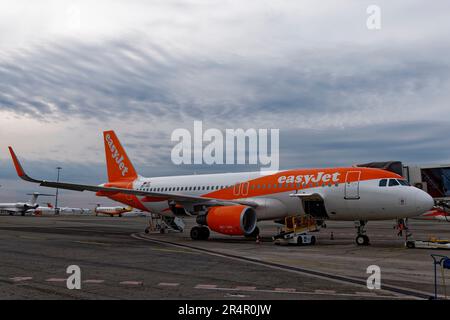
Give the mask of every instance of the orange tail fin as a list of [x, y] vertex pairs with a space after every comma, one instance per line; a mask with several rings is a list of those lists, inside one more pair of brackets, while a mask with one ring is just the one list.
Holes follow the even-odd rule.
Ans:
[[106, 161], [107, 167], [107, 171], [109, 182], [119, 181], [124, 180], [133, 180], [137, 178], [137, 174], [133, 166], [120, 142], [113, 130], [109, 131], [104, 131], [104, 140]]

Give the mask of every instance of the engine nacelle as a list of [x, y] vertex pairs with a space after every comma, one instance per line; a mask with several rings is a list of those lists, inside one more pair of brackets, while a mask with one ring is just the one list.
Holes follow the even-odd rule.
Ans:
[[255, 230], [257, 221], [256, 213], [254, 209], [250, 207], [241, 205], [234, 205], [232, 206], [218, 206], [209, 208], [208, 213], [197, 217], [197, 223], [208, 226], [212, 230], [219, 233], [230, 235], [250, 235]]

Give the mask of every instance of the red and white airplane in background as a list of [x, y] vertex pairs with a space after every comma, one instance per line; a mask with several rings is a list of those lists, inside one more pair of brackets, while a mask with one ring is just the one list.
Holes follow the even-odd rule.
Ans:
[[284, 170], [273, 173], [250, 172], [175, 176], [148, 178], [139, 176], [118, 139], [113, 131], [104, 131], [104, 139], [108, 178], [108, 182], [100, 185], [89, 185], [41, 180], [28, 177], [11, 147], [10, 152], [19, 177], [27, 181], [37, 183], [42, 186], [80, 191], [93, 191], [98, 196], [104, 196], [137, 209], [176, 218], [183, 216], [196, 216], [197, 225], [191, 229], [191, 238], [196, 240], [209, 238], [210, 230], [227, 235], [255, 235], [259, 232], [256, 221], [267, 220], [278, 220], [290, 215], [309, 214], [320, 220], [356, 221], [358, 224], [356, 242], [359, 246], [369, 244], [369, 239], [365, 233], [366, 222], [370, 220], [382, 220], [399, 219], [421, 215], [431, 209], [434, 204], [432, 197], [425, 192], [412, 186], [399, 175], [381, 169], [358, 167]]
[[450, 222], [450, 215], [448, 205], [444, 204], [441, 206], [436, 206], [431, 210], [425, 213], [420, 216], [414, 218], [414, 219], [423, 220], [434, 220], [441, 221]]
[[47, 206], [39, 206], [31, 212], [35, 216], [54, 215], [55, 215], [55, 209], [51, 203], [47, 203]]
[[103, 207], [99, 205], [97, 205], [97, 206], [94, 210], [96, 216], [98, 216], [100, 214], [108, 215], [112, 217], [115, 216], [123, 217], [121, 216], [125, 213], [131, 212], [134, 209], [131, 207], [123, 207], [119, 206], [111, 207]]

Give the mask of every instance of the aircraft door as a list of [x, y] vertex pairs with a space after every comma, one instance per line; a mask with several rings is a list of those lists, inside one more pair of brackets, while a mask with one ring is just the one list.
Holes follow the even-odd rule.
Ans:
[[361, 171], [348, 171], [346, 175], [345, 186], [345, 199], [351, 200], [355, 200], [360, 199], [359, 190], [359, 185], [361, 173]]
[[233, 188], [233, 193], [235, 196], [239, 196], [244, 197], [248, 195], [249, 187], [249, 182], [245, 182], [241, 183], [236, 183]]

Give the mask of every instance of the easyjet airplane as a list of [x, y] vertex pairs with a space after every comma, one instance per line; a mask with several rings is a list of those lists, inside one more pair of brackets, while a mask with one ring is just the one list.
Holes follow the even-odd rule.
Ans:
[[104, 131], [104, 140], [107, 166], [108, 182], [100, 185], [88, 185], [32, 179], [26, 174], [13, 150], [9, 147], [18, 175], [24, 180], [40, 184], [41, 186], [71, 190], [96, 192], [97, 196], [103, 196], [141, 210], [172, 217], [179, 222], [180, 216], [195, 215], [198, 225], [191, 229], [191, 238], [195, 240], [207, 239], [210, 233], [209, 229], [222, 234], [251, 236], [258, 234], [257, 221], [264, 220], [278, 220], [290, 215], [309, 214], [321, 220], [329, 219], [333, 220], [356, 221], [358, 226], [356, 242], [359, 246], [369, 244], [369, 239], [365, 233], [366, 222], [370, 220], [389, 220], [417, 216], [431, 209], [434, 204], [433, 199], [425, 192], [409, 185], [402, 177], [394, 173], [380, 169], [359, 167], [287, 170], [264, 175], [259, 172], [230, 173], [146, 178], [138, 175], [121, 144], [113, 131]]

